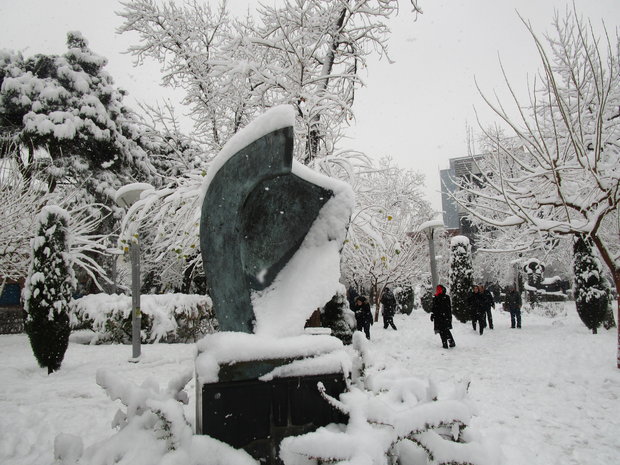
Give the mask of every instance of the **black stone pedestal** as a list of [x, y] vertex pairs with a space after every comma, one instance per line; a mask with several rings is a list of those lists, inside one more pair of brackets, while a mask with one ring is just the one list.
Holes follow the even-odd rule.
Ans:
[[200, 431], [237, 448], [242, 448], [262, 463], [272, 465], [281, 464], [279, 457], [279, 444], [284, 437], [306, 433], [331, 423], [347, 423], [347, 417], [332, 407], [321, 395], [317, 387], [317, 382], [322, 382], [327, 394], [336, 398], [347, 389], [343, 373], [328, 374], [282, 378], [276, 378], [270, 381], [261, 381], [257, 379], [222, 381], [215, 383], [203, 384], [201, 393]]

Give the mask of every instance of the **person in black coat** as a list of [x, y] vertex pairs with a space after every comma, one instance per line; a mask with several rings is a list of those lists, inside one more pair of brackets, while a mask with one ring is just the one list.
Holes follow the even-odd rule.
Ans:
[[373, 323], [373, 318], [372, 313], [370, 309], [370, 305], [365, 297], [360, 295], [355, 298], [355, 315], [357, 323], [357, 331], [362, 331], [363, 330], [365, 334], [367, 339], [370, 339], [370, 327]]
[[521, 313], [522, 299], [520, 293], [516, 291], [514, 287], [509, 287], [506, 294], [505, 299], [505, 303], [506, 309], [510, 312], [511, 318], [511, 328], [515, 328], [515, 322], [517, 328], [521, 328]]
[[397, 329], [394, 323], [393, 319], [396, 309], [397, 302], [395, 297], [393, 293], [389, 287], [385, 287], [380, 300], [383, 307], [383, 315], [384, 329], [387, 329], [390, 325], [394, 330], [398, 330]]
[[434, 323], [434, 331], [440, 335], [442, 342], [443, 348], [455, 347], [455, 342], [450, 330], [452, 329], [452, 321], [451, 302], [450, 298], [446, 293], [446, 288], [442, 285], [438, 285], [433, 299], [431, 311], [431, 319]]
[[473, 329], [476, 330], [477, 325], [481, 336], [483, 333], [484, 329], [486, 326], [486, 314], [485, 312], [482, 293], [481, 293], [478, 285], [474, 285], [472, 294], [468, 297], [468, 302], [472, 324]]
[[491, 330], [494, 329], [493, 322], [492, 313], [491, 308], [495, 308], [495, 302], [492, 294], [483, 286], [479, 286], [480, 291], [481, 295], [482, 307], [488, 321], [488, 325]]
[[357, 291], [353, 286], [349, 286], [346, 293], [346, 297], [349, 304], [349, 308], [354, 312], [355, 312], [355, 299], [360, 295]]

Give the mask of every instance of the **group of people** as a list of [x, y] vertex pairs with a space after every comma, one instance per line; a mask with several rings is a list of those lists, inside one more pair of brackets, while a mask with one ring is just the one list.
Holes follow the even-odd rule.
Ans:
[[[434, 322], [434, 330], [436, 334], [439, 334], [444, 348], [455, 347], [455, 342], [450, 330], [452, 329], [452, 315], [450, 298], [446, 292], [446, 288], [442, 285], [438, 285], [434, 295], [431, 310], [431, 315], [430, 319]], [[475, 285], [468, 301], [473, 329], [476, 330], [477, 325], [481, 336], [488, 322], [489, 329], [493, 329], [492, 308], [495, 308], [495, 302], [493, 297], [489, 291], [483, 286], [479, 285]], [[504, 304], [504, 309], [510, 312], [511, 318], [511, 328], [521, 328], [521, 313], [522, 299], [520, 293], [512, 286], [507, 289]]]
[[469, 297], [468, 302], [473, 330], [476, 330], [477, 325], [481, 336], [482, 335], [487, 324], [490, 329], [494, 329], [493, 325], [492, 308], [495, 308], [495, 303], [492, 295], [483, 285], [474, 285], [472, 294]]
[[[357, 326], [357, 330], [365, 333], [367, 339], [370, 339], [370, 326], [373, 324], [374, 320], [370, 307], [370, 303], [366, 297], [358, 294], [354, 288], [350, 287], [347, 292], [347, 297], [350, 308], [355, 314]], [[397, 330], [393, 320], [394, 315], [396, 311], [397, 303], [396, 299], [392, 291], [389, 287], [385, 287], [382, 293], [380, 301], [382, 305], [382, 312], [384, 329], [390, 327]]]
[[[456, 346], [454, 338], [451, 332], [452, 328], [452, 313], [451, 300], [444, 286], [440, 284], [436, 288], [432, 303], [430, 320], [434, 322], [434, 332], [440, 336], [444, 348], [451, 348]], [[494, 329], [492, 311], [495, 307], [495, 302], [491, 293], [483, 285], [475, 285], [468, 301], [473, 329], [478, 329], [481, 336], [486, 328]], [[355, 289], [350, 287], [346, 293], [350, 308], [354, 311], [358, 330], [363, 331], [368, 339], [370, 339], [370, 327], [374, 321], [369, 302], [365, 296], [359, 295]], [[522, 301], [520, 293], [513, 287], [508, 287], [504, 303], [504, 310], [509, 311], [511, 316], [511, 328], [521, 328], [521, 311]], [[381, 296], [382, 312], [384, 329], [390, 327], [397, 330], [393, 320], [397, 304], [394, 294], [390, 288], [386, 287]]]

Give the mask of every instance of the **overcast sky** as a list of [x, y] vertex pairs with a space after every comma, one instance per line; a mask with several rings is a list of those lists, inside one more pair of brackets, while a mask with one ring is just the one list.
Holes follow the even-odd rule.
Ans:
[[[375, 157], [391, 155], [401, 167], [414, 169], [425, 174], [428, 196], [435, 209], [441, 209], [439, 169], [448, 168], [448, 159], [466, 155], [466, 124], [475, 125], [474, 106], [485, 121], [492, 122], [492, 115], [485, 109], [474, 84], [474, 75], [484, 92], [504, 94], [498, 58], [500, 56], [514, 86], [524, 93], [527, 77], [535, 73], [539, 65], [533, 44], [518, 16], [517, 11], [541, 33], [550, 30], [554, 9], [565, 10], [567, 0], [419, 0], [424, 12], [415, 22], [407, 0], [403, 0], [399, 17], [390, 22], [393, 33], [390, 46], [392, 65], [385, 60], [371, 60], [364, 76], [366, 87], [358, 91], [354, 109], [357, 119], [349, 132], [350, 146]], [[115, 31], [121, 22], [114, 12], [122, 9], [116, 0], [0, 0], [0, 48], [21, 50], [24, 54], [47, 53], [63, 54], [66, 50], [66, 31], [80, 30], [89, 41], [91, 49], [109, 59], [108, 71], [117, 84], [130, 92], [129, 105], [134, 106], [134, 100], [151, 101], [156, 96], [178, 99], [180, 95], [160, 88], [157, 66], [132, 67], [131, 57], [121, 54], [136, 38], [130, 35], [118, 36]], [[603, 18], [610, 32], [620, 25], [620, 0], [575, 0], [576, 8], [598, 26]], [[229, 5], [239, 12], [258, 3], [251, 0], [228, 0]]]

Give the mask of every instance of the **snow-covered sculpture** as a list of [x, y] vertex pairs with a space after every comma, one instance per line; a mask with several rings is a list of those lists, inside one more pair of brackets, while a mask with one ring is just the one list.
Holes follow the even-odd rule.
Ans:
[[201, 219], [200, 238], [206, 277], [221, 330], [274, 335], [293, 335], [303, 333], [303, 324], [313, 311], [328, 302], [339, 289], [340, 254], [353, 204], [353, 192], [347, 184], [321, 175], [293, 160], [294, 112], [290, 105], [273, 108], [241, 131], [227, 143], [212, 164], [207, 179]]
[[270, 463], [277, 463], [277, 446], [283, 437], [312, 431], [322, 425], [346, 420], [321, 397], [316, 384], [321, 383], [328, 394], [336, 397], [345, 390], [351, 363], [340, 340], [329, 335], [304, 335], [304, 324], [313, 311], [329, 302], [344, 287], [340, 283], [340, 254], [354, 202], [353, 192], [349, 185], [319, 174], [293, 160], [294, 110], [288, 105], [273, 108], [242, 130], [226, 144], [211, 165], [204, 189], [200, 234], [201, 249], [209, 290], [220, 331], [199, 341], [196, 362], [197, 409], [196, 429], [233, 446], [244, 449]]

